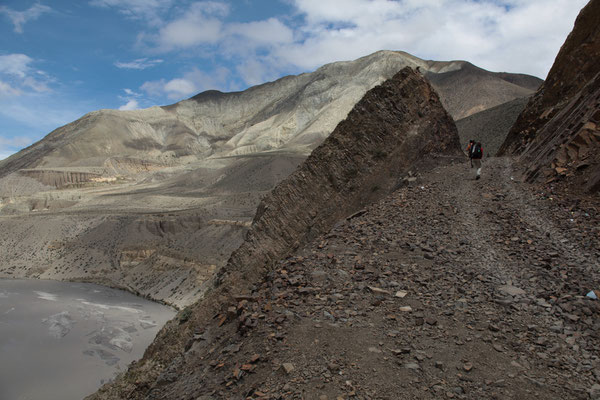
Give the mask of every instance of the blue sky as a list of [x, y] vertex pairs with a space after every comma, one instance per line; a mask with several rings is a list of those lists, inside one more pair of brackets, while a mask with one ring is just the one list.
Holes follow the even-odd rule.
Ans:
[[286, 75], [311, 71], [328, 62], [354, 59], [382, 49], [403, 50], [424, 59], [443, 60], [464, 59], [488, 70], [529, 73], [544, 78], [586, 0], [252, 0], [208, 1], [163, 0], [0, 0], [0, 159], [38, 140], [54, 129], [78, 118], [88, 112], [102, 108], [131, 109], [170, 104], [209, 89], [236, 91]]

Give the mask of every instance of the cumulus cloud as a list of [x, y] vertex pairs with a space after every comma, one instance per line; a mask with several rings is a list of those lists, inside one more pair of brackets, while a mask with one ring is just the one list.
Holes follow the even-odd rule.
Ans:
[[119, 107], [119, 110], [135, 110], [139, 108], [139, 106], [138, 101], [134, 99], [130, 99], [127, 103]]
[[35, 20], [39, 18], [42, 14], [50, 12], [51, 8], [42, 4], [36, 3], [28, 9], [24, 11], [16, 11], [9, 8], [5, 6], [0, 6], [0, 13], [7, 15], [9, 19], [10, 19], [14, 26], [14, 31], [17, 33], [23, 33], [23, 26], [29, 21]]
[[143, 70], [154, 66], [163, 62], [163, 59], [155, 59], [142, 58], [127, 62], [115, 62], [114, 65], [121, 69], [126, 69]]
[[29, 64], [32, 63], [33, 59], [24, 54], [10, 54], [6, 55], [0, 55], [0, 73], [15, 76], [19, 78], [23, 78], [29, 73], [30, 69]]
[[154, 39], [160, 50], [165, 51], [180, 48], [186, 48], [206, 44], [215, 44], [222, 38], [223, 32], [222, 33], [223, 24], [220, 19], [229, 13], [229, 6], [225, 3], [208, 1], [193, 3], [182, 15], [167, 23], [160, 29]]
[[246, 23], [235, 23], [228, 25], [225, 31], [226, 35], [235, 39], [240, 38], [244, 40], [239, 44], [254, 47], [264, 45], [275, 45], [288, 44], [293, 42], [293, 30], [274, 17], [261, 21], [257, 21]]

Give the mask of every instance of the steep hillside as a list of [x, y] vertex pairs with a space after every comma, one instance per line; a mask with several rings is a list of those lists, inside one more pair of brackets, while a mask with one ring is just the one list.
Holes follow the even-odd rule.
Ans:
[[455, 120], [458, 120], [518, 98], [527, 97], [537, 89], [543, 81], [535, 77], [519, 74], [491, 73], [464, 61], [460, 69], [439, 73], [433, 73], [427, 72], [426, 75], [438, 92], [445, 108], [450, 111]]
[[[207, 325], [226, 303], [242, 294], [242, 298], [251, 299], [251, 291], [278, 259], [328, 230], [338, 219], [354, 212], [370, 202], [387, 194], [416, 163], [424, 155], [434, 163], [434, 156], [455, 156], [460, 154], [458, 137], [454, 123], [441, 105], [437, 95], [424, 78], [407, 68], [379, 86], [371, 89], [329, 136], [292, 175], [280, 183], [262, 202], [244, 243], [233, 255], [217, 281], [218, 285], [206, 298], [187, 309], [184, 320], [174, 321], [164, 328], [154, 345], [148, 351], [144, 360], [139, 363], [122, 379], [112, 386], [104, 388], [95, 398], [119, 398], [126, 393], [129, 398], [145, 398], [150, 392], [152, 398], [174, 398], [189, 397], [178, 390], [181, 385], [187, 386], [190, 394], [199, 390], [184, 372], [199, 360], [191, 353], [189, 358], [181, 357], [182, 351], [202, 326]], [[234, 308], [231, 314], [218, 315], [222, 324], [236, 313]], [[169, 375], [166, 381], [161, 377]]]
[[502, 104], [469, 116], [456, 121], [462, 148], [466, 148], [470, 139], [483, 143], [485, 153], [485, 157], [490, 156], [495, 156], [498, 150], [505, 140], [512, 126], [525, 107], [529, 99], [528, 97], [522, 97]]
[[578, 16], [573, 30], [562, 47], [549, 73], [546, 81], [531, 100], [516, 122], [500, 150], [501, 154], [521, 154], [522, 161], [528, 166], [527, 180], [541, 179], [548, 181], [567, 175], [574, 178], [569, 180], [575, 190], [582, 189], [593, 192], [600, 190], [600, 159], [597, 152], [600, 147], [600, 0], [591, 0]]

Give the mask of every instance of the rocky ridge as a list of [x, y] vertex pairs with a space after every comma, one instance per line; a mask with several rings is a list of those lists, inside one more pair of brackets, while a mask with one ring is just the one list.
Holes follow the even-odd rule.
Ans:
[[457, 131], [453, 121], [443, 108], [435, 91], [422, 77], [406, 68], [391, 79], [369, 91], [336, 128], [323, 144], [317, 148], [299, 168], [265, 197], [259, 205], [251, 227], [242, 245], [232, 255], [223, 273], [229, 273], [232, 269], [243, 275], [244, 279], [256, 280], [256, 273], [299, 246], [327, 230], [338, 220], [391, 191], [400, 184], [399, 177], [404, 176], [414, 163], [424, 157], [460, 155], [460, 147]]
[[[457, 157], [461, 152], [456, 128], [451, 118], [443, 108], [436, 93], [423, 77], [406, 67], [391, 79], [369, 91], [330, 135], [293, 174], [282, 182], [262, 201], [245, 241], [230, 259], [219, 275], [216, 289], [208, 293], [206, 298], [184, 311], [186, 326], [178, 329], [176, 321], [164, 330], [162, 339], [168, 342], [160, 352], [153, 352], [159, 347], [151, 347], [142, 363], [114, 388], [106, 389], [107, 393], [123, 390], [130, 378], [142, 371], [144, 383], [136, 383], [135, 396], [142, 396], [162, 367], [156, 367], [174, 355], [188, 342], [198, 326], [206, 323], [210, 313], [237, 293], [249, 295], [251, 288], [271, 267], [273, 262], [331, 228], [338, 219], [354, 212], [366, 204], [385, 195], [400, 184], [399, 177], [406, 175], [425, 154], [435, 164], [435, 157]], [[229, 318], [226, 314], [217, 318], [223, 322]], [[153, 371], [147, 375], [148, 367]]]
[[573, 30], [559, 52], [545, 82], [531, 100], [517, 120], [500, 151], [501, 154], [520, 154], [522, 160], [527, 166], [526, 179], [531, 180], [539, 179], [549, 182], [568, 175], [574, 189], [595, 192], [600, 189], [600, 160], [597, 155], [600, 143], [600, 1], [592, 0], [582, 10], [577, 19]]

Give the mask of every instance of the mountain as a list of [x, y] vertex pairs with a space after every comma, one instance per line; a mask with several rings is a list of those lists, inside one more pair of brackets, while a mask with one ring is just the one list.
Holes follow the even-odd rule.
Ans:
[[[532, 93], [541, 83], [539, 79], [525, 75], [488, 72], [463, 61], [442, 62], [424, 61], [403, 52], [381, 51], [354, 61], [329, 64], [311, 73], [290, 76], [237, 93], [205, 92], [174, 105], [133, 111], [100, 110], [89, 114], [74, 122], [56, 130], [37, 143], [0, 163], [0, 177], [26, 168], [35, 171], [59, 171], [106, 176], [131, 175], [141, 172], [188, 164], [194, 161], [277, 151], [293, 152], [307, 155], [329, 134], [367, 90], [388, 79], [405, 66], [417, 67], [424, 72], [439, 94], [445, 107], [456, 120], [477, 112]], [[73, 177], [74, 184], [91, 177]], [[42, 183], [51, 183], [48, 178], [40, 177]], [[71, 183], [68, 177], [61, 185]]]
[[403, 52], [381, 51], [357, 60], [326, 65], [313, 72], [284, 78], [235, 93], [208, 91], [173, 105], [133, 111], [102, 110], [93, 112], [48, 134], [45, 138], [0, 163], [0, 240], [7, 244], [0, 249], [0, 277], [84, 280], [120, 287], [141, 295], [182, 307], [201, 297], [207, 281], [242, 243], [261, 199], [279, 182], [288, 176], [335, 129], [367, 91], [390, 78], [406, 66], [419, 69], [440, 95], [440, 99], [452, 117], [457, 118], [531, 93], [540, 80], [522, 75], [486, 72], [464, 61], [439, 62], [422, 60]]
[[540, 180], [549, 183], [566, 177], [573, 190], [596, 192], [600, 191], [600, 102], [600, 1], [592, 0], [581, 11], [576, 21], [574, 28], [563, 45], [544, 83], [533, 97], [517, 120], [500, 150], [501, 154], [516, 154], [527, 167], [526, 178], [530, 181]]
[[495, 156], [500, 147], [504, 142], [508, 134], [514, 123], [525, 107], [529, 100], [529, 97], [518, 98], [502, 104], [458, 120], [456, 122], [461, 142], [462, 148], [466, 149], [468, 142], [472, 139], [483, 144], [484, 147], [485, 157], [491, 156]]
[[[219, 325], [238, 326], [244, 332], [250, 331], [257, 321], [242, 308], [233, 306], [225, 314], [221, 313], [222, 308], [236, 299], [246, 304], [253, 303], [258, 305], [252, 294], [256, 287], [281, 259], [327, 232], [338, 221], [346, 217], [353, 219], [365, 212], [360, 209], [368, 204], [387, 195], [398, 186], [399, 178], [415, 172], [420, 168], [427, 169], [462, 157], [457, 130], [452, 119], [443, 107], [437, 94], [424, 77], [410, 68], [405, 68], [390, 79], [368, 91], [330, 135], [299, 167], [296, 171], [277, 185], [261, 202], [245, 240], [220, 271], [213, 287], [204, 298], [183, 311], [185, 316], [168, 324], [146, 354], [147, 358], [139, 365], [145, 372], [130, 372], [136, 376], [136, 384], [131, 385], [126, 378], [104, 388], [92, 398], [121, 398], [126, 392], [129, 398], [185, 398], [187, 391], [196, 392], [203, 389], [195, 377], [183, 376], [185, 371], [198, 361], [194, 353], [185, 358], [181, 357], [182, 348], [191, 349], [194, 343], [189, 334], [202, 336], [201, 328], [218, 319]], [[160, 368], [147, 368], [151, 364], [160, 365], [169, 364], [168, 372]], [[302, 289], [309, 297], [314, 289], [303, 285]], [[237, 336], [234, 332], [220, 337], [225, 341]], [[236, 320], [240, 314], [239, 325]]]
[[[590, 288], [600, 287], [600, 242], [596, 239], [600, 222], [597, 197], [579, 197], [570, 193], [549, 197], [543, 188], [514, 179], [522, 170], [512, 157], [491, 158], [484, 163], [481, 180], [476, 180], [459, 148], [457, 131], [423, 77], [405, 69], [390, 80], [369, 91], [327, 139], [292, 173], [263, 198], [243, 243], [216, 276], [215, 283], [202, 299], [183, 310], [163, 328], [143, 357], [122, 376], [100, 389], [90, 400], [127, 399], [394, 399], [599, 398], [600, 390], [594, 370], [600, 341], [599, 329], [600, 304]], [[507, 115], [506, 104], [479, 118], [488, 120]]]

